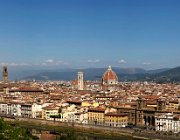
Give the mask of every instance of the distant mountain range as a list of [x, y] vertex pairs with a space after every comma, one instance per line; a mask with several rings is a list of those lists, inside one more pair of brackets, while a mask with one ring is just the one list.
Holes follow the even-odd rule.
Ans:
[[[83, 71], [85, 80], [101, 80], [103, 73], [108, 69], [106, 68], [88, 68], [86, 69], [69, 69], [49, 70], [30, 70], [32, 69], [11, 70], [10, 75], [10, 79], [13, 80], [73, 80], [77, 78], [77, 72], [79, 71]], [[141, 68], [125, 68], [113, 67], [113, 69], [117, 74], [119, 78], [119, 81], [152, 81], [160, 83], [169, 82], [180, 82], [180, 67], [172, 68], [168, 68], [152, 70], [145, 70]]]
[[121, 80], [124, 81], [153, 81], [157, 83], [177, 82], [180, 82], [180, 67], [175, 67], [177, 68], [167, 69], [162, 69], [150, 71], [148, 71], [145, 73], [133, 74], [129, 75], [129, 74], [118, 75], [118, 77], [121, 77]]
[[157, 82], [180, 82], [180, 67], [177, 67], [175, 68], [161, 72], [162, 73], [157, 73], [150, 76], [151, 79]]
[[[77, 78], [77, 75], [78, 71], [83, 71], [84, 73], [84, 78], [87, 80], [99, 80], [101, 79], [103, 74], [107, 69], [108, 68], [88, 68], [86, 69], [67, 69], [63, 71], [62, 70], [58, 71], [48, 71], [44, 72], [29, 76], [25, 77], [25, 79], [29, 79], [30, 80], [34, 79], [39, 80], [72, 80]], [[122, 74], [131, 74], [143, 73], [147, 72], [143, 69], [137, 68], [113, 68], [113, 69], [116, 73], [121, 75]]]

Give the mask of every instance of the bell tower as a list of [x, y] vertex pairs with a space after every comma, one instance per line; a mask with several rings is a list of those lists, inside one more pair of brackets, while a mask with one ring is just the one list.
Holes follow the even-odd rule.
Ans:
[[2, 75], [2, 79], [4, 83], [8, 82], [8, 75], [7, 66], [3, 66]]
[[83, 72], [78, 72], [78, 90], [83, 90], [84, 88], [84, 83], [83, 76]]

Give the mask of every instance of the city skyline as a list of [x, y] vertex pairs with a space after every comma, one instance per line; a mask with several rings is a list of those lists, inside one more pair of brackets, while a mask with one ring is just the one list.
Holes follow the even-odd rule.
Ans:
[[177, 0], [169, 1], [171, 0], [151, 0], [147, 1], [139, 0], [134, 1], [132, 0], [116, 0], [112, 1], [102, 0], [79, 0], [75, 1], [71, 0], [61, 1], [54, 0], [53, 2], [49, 0], [34, 0], [28, 1], [18, 0], [16, 1], [8, 0], [0, 3], [0, 49], [0, 64], [2, 65], [28, 67], [35, 66], [43, 68], [53, 67], [64, 68], [77, 68], [100, 67], [106, 67], [111, 64], [114, 67], [140, 67], [146, 69], [154, 69], [179, 66], [180, 54], [180, 43], [179, 39], [180, 33], [180, 8], [179, 10], [180, 2]]

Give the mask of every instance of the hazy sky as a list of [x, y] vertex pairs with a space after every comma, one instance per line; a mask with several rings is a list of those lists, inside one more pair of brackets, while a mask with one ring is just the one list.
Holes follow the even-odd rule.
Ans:
[[173, 67], [180, 66], [180, 0], [0, 0], [0, 65], [7, 64], [13, 66], [32, 66], [69, 68], [100, 67], [106, 67], [109, 65], [121, 67], [141, 67], [147, 69], [152, 69], [166, 67]]

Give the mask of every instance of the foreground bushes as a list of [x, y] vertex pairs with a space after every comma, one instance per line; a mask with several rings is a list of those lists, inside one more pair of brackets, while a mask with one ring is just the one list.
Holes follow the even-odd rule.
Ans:
[[38, 138], [34, 136], [26, 129], [12, 126], [8, 124], [1, 118], [0, 119], [0, 140], [37, 140]]

